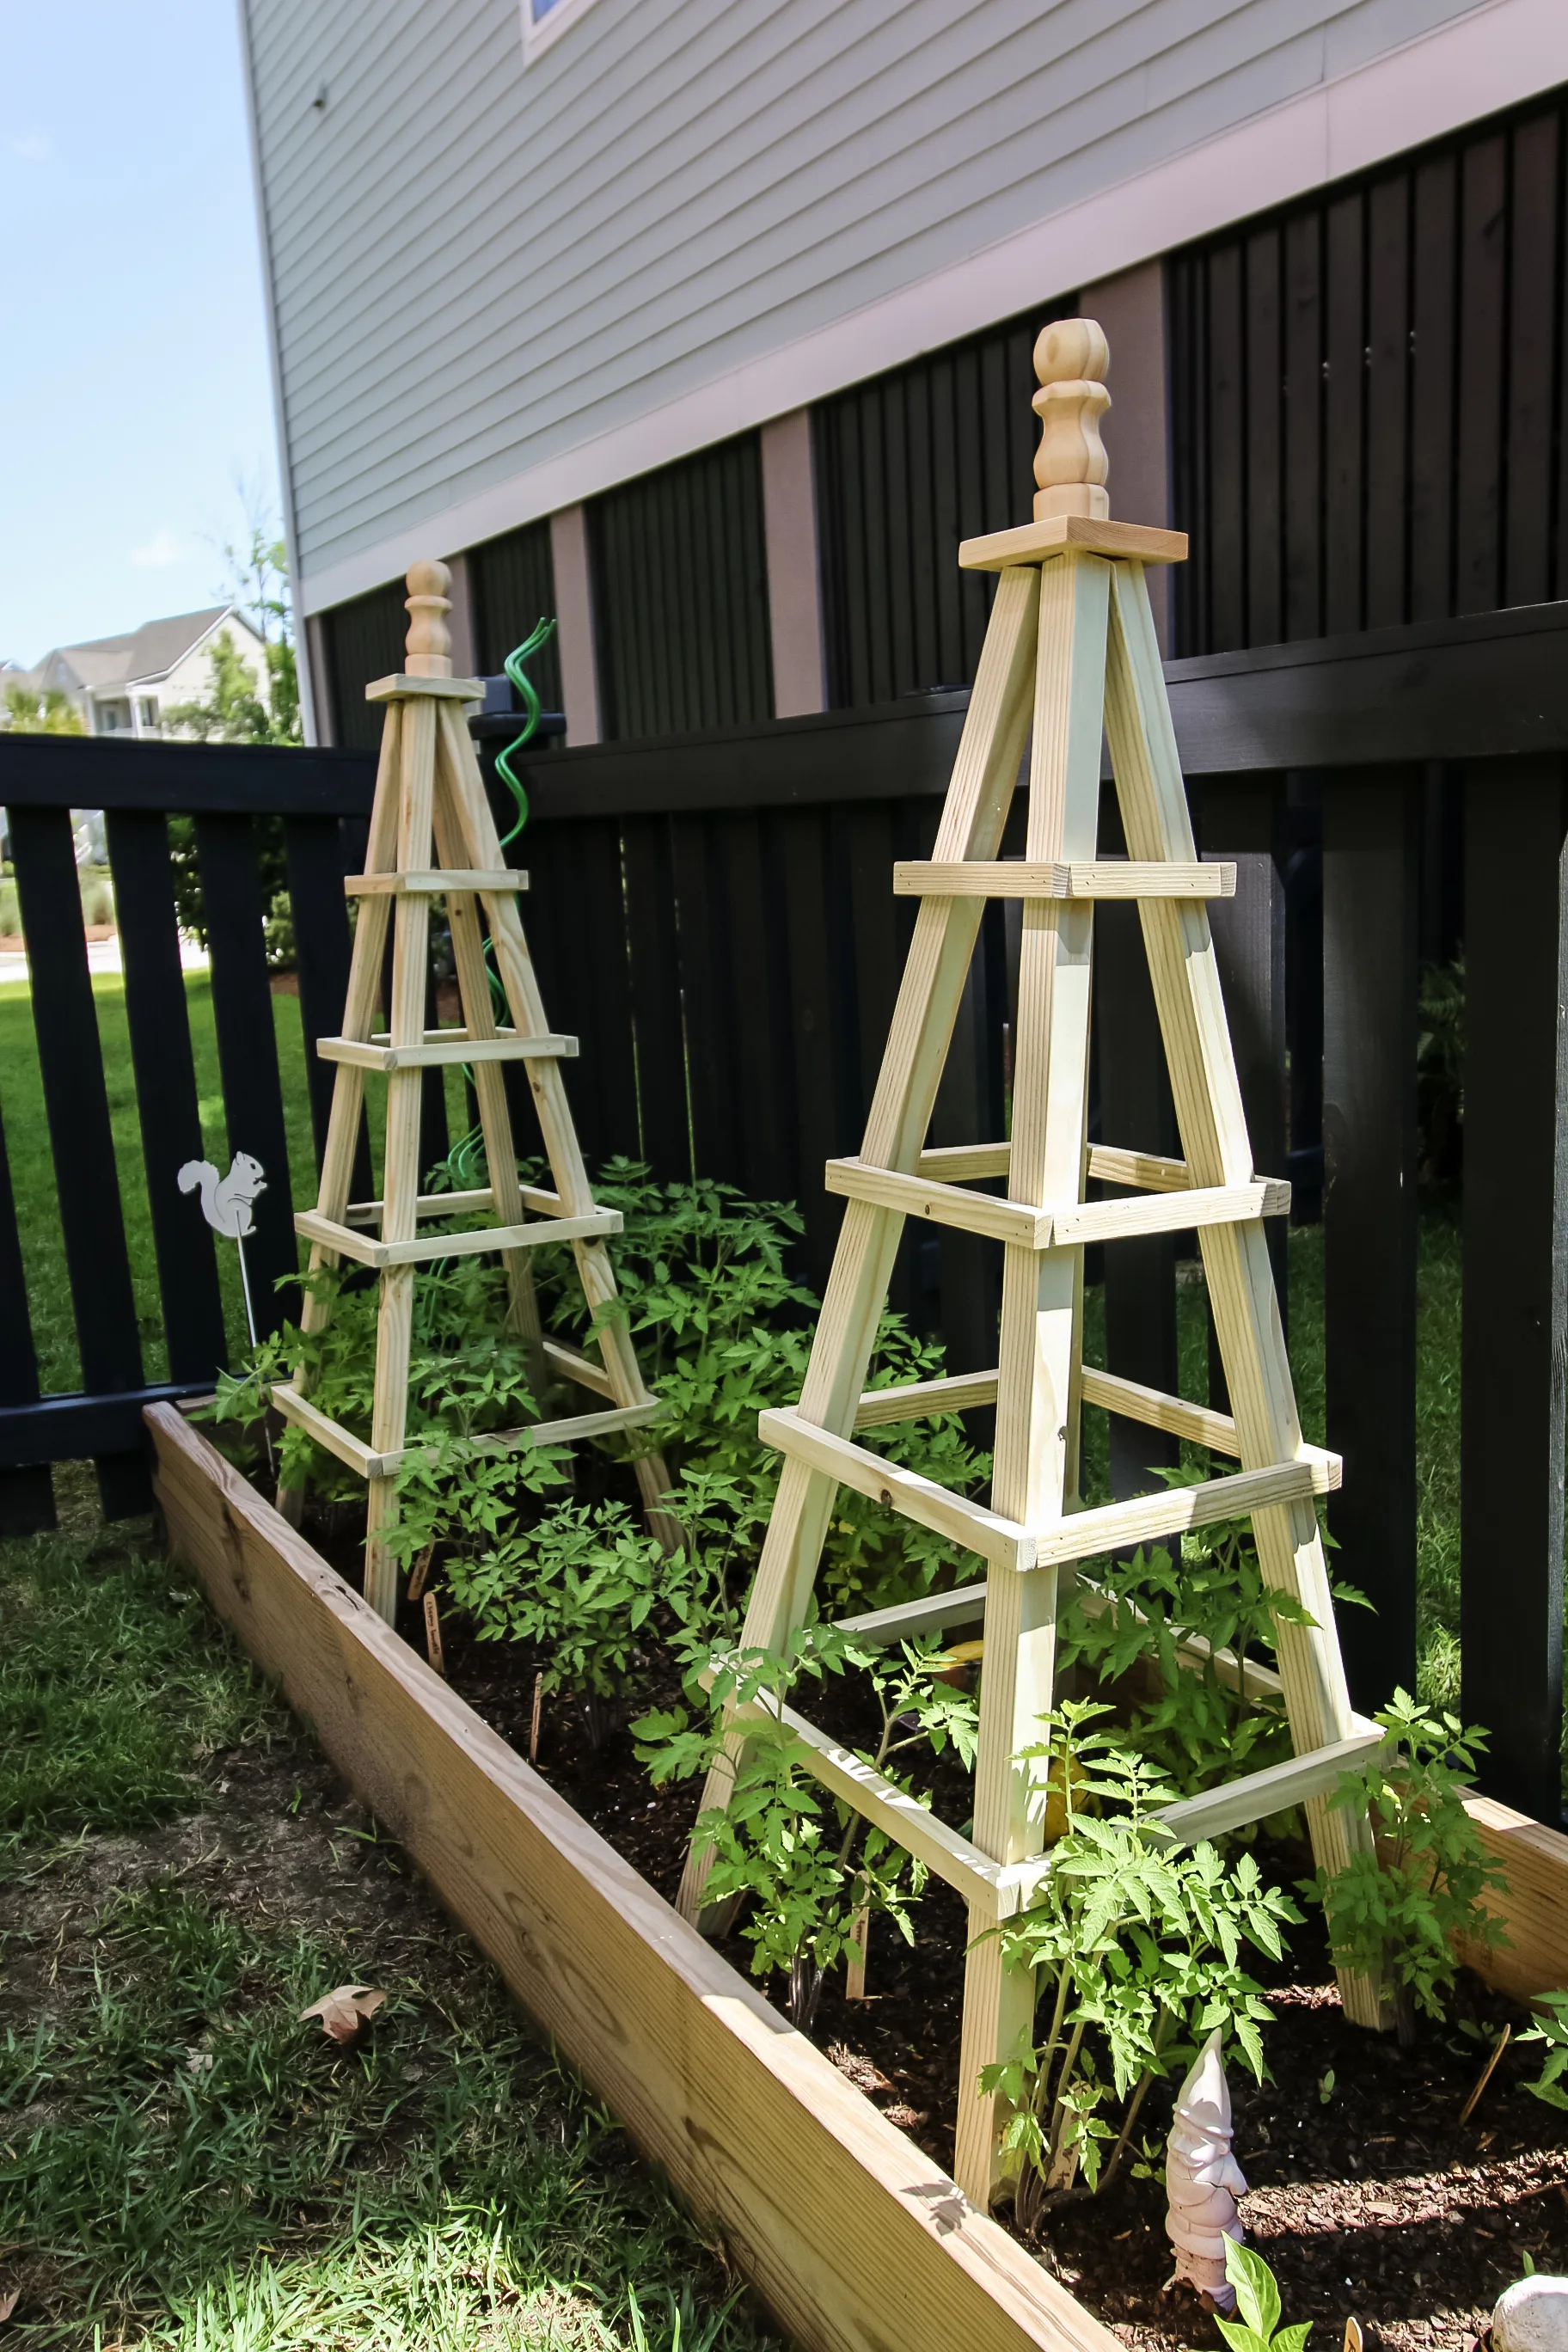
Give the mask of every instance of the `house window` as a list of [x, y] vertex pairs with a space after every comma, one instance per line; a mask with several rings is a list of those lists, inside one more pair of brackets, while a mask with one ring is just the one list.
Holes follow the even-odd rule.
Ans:
[[545, 49], [592, 5], [592, 0], [521, 0], [522, 29], [525, 61], [531, 61]]
[[142, 732], [156, 732], [158, 726], [158, 705], [155, 698], [142, 698], [138, 700], [138, 719], [139, 730]]

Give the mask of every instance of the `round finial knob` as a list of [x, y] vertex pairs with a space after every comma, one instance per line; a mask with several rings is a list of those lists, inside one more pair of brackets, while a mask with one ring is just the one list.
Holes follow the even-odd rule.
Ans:
[[1098, 322], [1085, 319], [1053, 321], [1042, 331], [1035, 344], [1034, 365], [1041, 388], [1031, 404], [1042, 420], [1042, 436], [1033, 465], [1038, 488], [1033, 503], [1036, 520], [1060, 514], [1074, 514], [1102, 520], [1109, 516], [1108, 457], [1100, 436], [1099, 420], [1111, 402], [1101, 379], [1109, 367], [1109, 345]]
[[405, 607], [411, 617], [406, 637], [405, 674], [416, 677], [451, 677], [450, 635], [444, 617], [451, 608], [447, 592], [451, 579], [449, 568], [440, 562], [419, 562], [411, 566], [405, 574]]

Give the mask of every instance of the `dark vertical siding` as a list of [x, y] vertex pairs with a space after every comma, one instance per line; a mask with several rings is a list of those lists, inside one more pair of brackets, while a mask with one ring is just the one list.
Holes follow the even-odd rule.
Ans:
[[1568, 517], [1561, 450], [1565, 395], [1564, 94], [1559, 93], [1173, 256], [1170, 265], [1176, 521], [1193, 535], [1192, 559], [1176, 578], [1177, 649], [1197, 654], [1479, 612], [1562, 596], [1568, 578]]
[[931, 688], [972, 682], [995, 583], [990, 575], [960, 574], [956, 559], [960, 540], [1028, 520], [1034, 487], [1033, 343], [1050, 318], [1074, 315], [1074, 302], [1065, 299], [1045, 311], [1012, 321], [859, 385], [817, 407], [815, 421], [829, 703], [835, 708], [865, 707]]
[[374, 680], [403, 670], [408, 619], [404, 583], [398, 581], [328, 612], [321, 617], [329, 667], [327, 688], [335, 744], [357, 750], [379, 750], [384, 709], [364, 700], [363, 688]]
[[589, 517], [603, 724], [610, 740], [653, 736], [764, 719], [772, 715], [773, 691], [759, 438], [752, 433], [607, 492], [589, 505]]
[[[507, 656], [526, 639], [542, 618], [553, 617], [556, 610], [549, 520], [544, 519], [469, 551], [468, 562], [473, 611], [475, 659], [480, 674], [495, 676], [502, 670]], [[546, 709], [559, 711], [563, 704], [557, 638], [553, 637], [529, 661], [528, 671]]]

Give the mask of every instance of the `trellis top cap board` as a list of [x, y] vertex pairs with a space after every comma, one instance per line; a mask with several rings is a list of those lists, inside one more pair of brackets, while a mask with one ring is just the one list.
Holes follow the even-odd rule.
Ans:
[[1040, 387], [1031, 403], [1041, 421], [1042, 436], [1033, 461], [1037, 486], [1031, 524], [961, 542], [958, 560], [964, 570], [995, 570], [1040, 562], [1072, 551], [1159, 564], [1184, 561], [1188, 550], [1185, 533], [1111, 520], [1108, 489], [1108, 457], [1100, 433], [1100, 419], [1111, 404], [1103, 378], [1110, 363], [1107, 340], [1098, 322], [1088, 318], [1051, 321], [1037, 337], [1032, 358]]

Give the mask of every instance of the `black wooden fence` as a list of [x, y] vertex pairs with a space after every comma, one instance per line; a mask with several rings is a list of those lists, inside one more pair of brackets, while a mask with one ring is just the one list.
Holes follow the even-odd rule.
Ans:
[[[1559, 1815], [1564, 1369], [1568, 1357], [1568, 1090], [1563, 1069], [1563, 851], [1568, 823], [1568, 604], [1173, 664], [1171, 696], [1204, 852], [1237, 860], [1238, 896], [1213, 912], [1258, 1169], [1289, 1169], [1309, 1214], [1320, 1193], [1325, 1228], [1328, 1436], [1348, 1465], [1331, 1513], [1342, 1569], [1379, 1607], [1344, 1626], [1355, 1696], [1373, 1704], [1415, 1672], [1415, 1013], [1418, 958], [1465, 940], [1468, 982], [1463, 1199], [1462, 1505], [1463, 1707], [1493, 1730], [1489, 1786], [1543, 1818]], [[528, 927], [551, 1014], [583, 1041], [566, 1077], [589, 1158], [637, 1153], [667, 1179], [698, 1171], [803, 1207], [803, 1272], [821, 1281], [839, 1213], [822, 1190], [823, 1160], [855, 1150], [897, 988], [910, 908], [890, 896], [890, 864], [928, 854], [965, 702], [946, 693], [887, 707], [658, 741], [552, 752], [530, 771]], [[357, 860], [372, 782], [368, 757], [0, 739], [0, 800], [10, 808], [85, 1395], [39, 1401], [28, 1338], [24, 1257], [0, 1163], [0, 1511], [12, 1529], [47, 1517], [48, 1461], [93, 1454], [111, 1507], [144, 1497], [133, 1444], [143, 1384], [68, 828], [70, 805], [108, 808], [147, 1173], [174, 1387], [205, 1385], [222, 1341], [210, 1248], [195, 1253], [173, 1171], [200, 1148], [163, 825], [166, 811], [195, 810], [213, 941], [213, 982], [230, 1140], [286, 1172], [252, 818], [284, 819], [307, 1037], [337, 1025], [348, 952], [341, 875]], [[1097, 979], [1098, 1123], [1108, 1141], [1168, 1149], [1172, 1120], [1135, 919], [1102, 921]], [[937, 1141], [1001, 1135], [1012, 961], [1005, 909], [989, 911], [932, 1129]], [[974, 1238], [920, 1234], [905, 1252], [897, 1302], [945, 1338], [954, 1370], [994, 1360], [995, 1266]], [[1168, 1240], [1104, 1253], [1111, 1368], [1174, 1389], [1176, 1249]], [[293, 1266], [287, 1177], [262, 1198], [258, 1289]], [[1147, 1484], [1149, 1433], [1114, 1425], [1112, 1467], [1119, 1492]], [[310, 1069], [318, 1147], [326, 1074]]]

